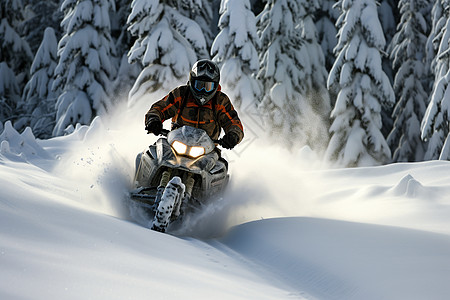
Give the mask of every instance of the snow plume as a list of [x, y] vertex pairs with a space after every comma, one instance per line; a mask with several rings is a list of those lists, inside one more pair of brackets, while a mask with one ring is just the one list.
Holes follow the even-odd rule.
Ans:
[[[307, 147], [298, 150], [295, 155], [278, 146], [274, 146], [263, 140], [256, 140], [238, 155], [234, 152], [227, 156], [230, 166], [230, 182], [224, 196], [219, 199], [214, 199], [198, 213], [190, 216], [183, 221], [183, 226], [175, 231], [175, 234], [192, 236], [203, 239], [216, 237], [225, 235], [231, 227], [251, 221], [269, 218], [305, 214], [302, 202], [305, 198], [309, 198], [312, 191], [317, 185], [309, 186], [312, 182], [303, 180], [302, 170], [311, 170], [322, 166], [316, 155]], [[239, 145], [235, 151], [239, 151]]]
[[[192, 236], [203, 239], [226, 235], [232, 227], [252, 221], [282, 217], [309, 217], [405, 227], [449, 234], [449, 230], [441, 225], [449, 212], [445, 205], [448, 201], [447, 196], [450, 191], [445, 187], [448, 176], [441, 167], [449, 162], [406, 164], [398, 164], [376, 167], [349, 169], [329, 169], [321, 159], [308, 147], [299, 148], [295, 154], [275, 145], [269, 145], [265, 140], [257, 140], [238, 156], [229, 157], [231, 174], [230, 184], [223, 198], [210, 204], [199, 213], [183, 221], [183, 227], [174, 232], [175, 234]], [[392, 174], [388, 178], [382, 174]]]
[[164, 92], [145, 95], [139, 103], [129, 107], [126, 100], [115, 99], [118, 104], [110, 114], [95, 118], [89, 126], [77, 126], [72, 134], [61, 138], [68, 139], [70, 142], [68, 147], [61, 156], [53, 172], [73, 182], [73, 190], [79, 194], [79, 202], [88, 206], [92, 209], [103, 213], [123, 218], [128, 218], [129, 213], [124, 205], [128, 192], [132, 187], [136, 155], [157, 139], [152, 135], [147, 135], [144, 129], [144, 117], [151, 104], [162, 97]]
[[122, 157], [115, 148], [115, 141], [112, 133], [107, 130], [103, 121], [98, 117], [88, 126], [78, 126], [75, 130], [69, 137], [74, 138], [69, 147], [60, 158], [60, 160], [53, 172], [57, 176], [62, 177], [66, 180], [72, 182], [72, 190], [79, 196], [77, 201], [93, 210], [112, 215], [121, 215], [120, 201], [125, 195], [129, 183], [128, 175], [132, 171], [128, 166], [127, 160]]
[[[328, 146], [329, 138], [329, 126], [330, 128], [329, 113], [330, 109], [329, 104], [329, 97], [326, 91], [320, 90], [313, 90], [304, 97], [310, 105], [305, 105], [303, 114], [302, 130], [305, 134], [305, 140], [300, 145], [296, 145], [302, 147], [307, 145], [313, 149], [318, 155], [322, 156]], [[327, 98], [327, 102], [323, 100]]]
[[[305, 96], [297, 95], [288, 100], [290, 109], [282, 110], [283, 104], [274, 102], [265, 101], [258, 107], [265, 124], [265, 129], [270, 135], [272, 142], [282, 145], [284, 145], [294, 152], [297, 149], [306, 146], [311, 148], [321, 156], [325, 151], [327, 147], [329, 139], [329, 117], [321, 111], [323, 107], [322, 101], [323, 97], [318, 91], [314, 91]], [[275, 85], [271, 91], [271, 98], [280, 99], [278, 93], [283, 93], [283, 85]], [[298, 117], [299, 110], [303, 116], [295, 122]], [[283, 126], [284, 123], [290, 123], [290, 126]], [[271, 110], [270, 114], [266, 113], [267, 110]]]

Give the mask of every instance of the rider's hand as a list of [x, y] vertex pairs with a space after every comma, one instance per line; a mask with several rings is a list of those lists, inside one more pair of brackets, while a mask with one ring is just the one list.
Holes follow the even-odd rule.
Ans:
[[231, 149], [235, 147], [238, 143], [239, 142], [239, 138], [238, 135], [232, 132], [228, 132], [230, 133], [225, 134], [221, 140], [220, 144], [225, 148], [227, 149]]
[[163, 126], [162, 127], [162, 122], [158, 120], [152, 120], [147, 123], [145, 129], [149, 132], [147, 133], [152, 133], [156, 135], [158, 135], [161, 133]]

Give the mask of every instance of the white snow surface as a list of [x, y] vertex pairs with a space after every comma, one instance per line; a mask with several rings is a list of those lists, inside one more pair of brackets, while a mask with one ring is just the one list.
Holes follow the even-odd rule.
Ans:
[[29, 130], [20, 135], [7, 123], [1, 136], [0, 167], [0, 299], [14, 300], [33, 299], [135, 299], [449, 299], [450, 289], [450, 161], [434, 161], [349, 169], [329, 169], [306, 147], [293, 154], [267, 144], [262, 137], [228, 155], [231, 171], [231, 183], [223, 199], [213, 202], [200, 213], [189, 218], [181, 228], [168, 234], [151, 231], [145, 218], [140, 214], [131, 219], [125, 205], [126, 192], [132, 185], [135, 155], [156, 139], [144, 133], [143, 115], [155, 96], [143, 105], [121, 109], [109, 119], [97, 119], [89, 126], [77, 127], [71, 135], [45, 140], [36, 140]]

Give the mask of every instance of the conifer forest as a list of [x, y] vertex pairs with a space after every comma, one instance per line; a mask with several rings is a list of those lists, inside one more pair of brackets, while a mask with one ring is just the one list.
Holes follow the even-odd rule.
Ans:
[[308, 146], [326, 160], [338, 166], [351, 167], [381, 165], [396, 162], [416, 162], [428, 160], [450, 160], [450, 0], [126, 0], [1, 0], [0, 5], [0, 134], [8, 121], [19, 133], [29, 126], [36, 138], [45, 139], [70, 134], [77, 124], [90, 124], [95, 117], [106, 115], [119, 104], [136, 105], [143, 96], [160, 91], [168, 92], [178, 85], [185, 84], [191, 67], [197, 60], [206, 58], [215, 61], [221, 69], [221, 86], [239, 112], [252, 111], [261, 116], [269, 139], [289, 149], [301, 146]]

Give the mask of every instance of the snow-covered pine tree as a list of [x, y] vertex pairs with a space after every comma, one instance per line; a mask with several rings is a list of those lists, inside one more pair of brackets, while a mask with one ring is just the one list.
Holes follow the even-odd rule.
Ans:
[[[382, 52], [381, 59], [382, 57], [382, 64], [383, 70], [388, 77], [392, 86], [394, 81], [394, 75], [392, 63], [389, 57], [389, 53], [392, 51], [389, 47], [391, 43], [393, 37], [396, 32], [396, 28], [399, 21], [397, 10], [397, 5], [398, 1], [392, 0], [378, 0], [378, 13], [385, 38], [387, 47], [385, 52]], [[381, 131], [383, 136], [387, 137], [393, 129], [393, 121], [392, 117], [393, 113], [393, 107], [387, 107], [383, 106], [381, 111], [382, 121], [382, 126]]]
[[425, 49], [429, 28], [424, 16], [427, 11], [429, 0], [400, 0], [398, 5], [401, 13], [401, 21], [398, 27], [398, 31], [393, 38], [392, 43], [392, 51], [390, 55], [395, 73], [394, 89], [397, 101], [394, 111], [393, 110], [394, 124], [393, 129], [389, 135], [387, 141], [393, 153], [393, 162], [411, 162], [424, 160], [425, 146], [420, 136], [420, 123], [425, 112], [428, 94], [423, 86], [423, 78], [426, 78], [430, 68], [426, 64], [426, 56]]
[[339, 0], [336, 4], [342, 12], [337, 24], [339, 29], [338, 36], [339, 40], [336, 49], [337, 58], [330, 73], [328, 80], [328, 86], [340, 90], [335, 106], [331, 114], [333, 121], [331, 128], [332, 137], [328, 146], [326, 157], [330, 160], [349, 167], [376, 165], [387, 163], [392, 156], [388, 145], [380, 130], [382, 126], [381, 113], [381, 106], [390, 106], [394, 104], [395, 98], [393, 90], [387, 75], [382, 70], [381, 52], [385, 46], [385, 40], [379, 19], [375, 0]]
[[128, 29], [127, 20], [131, 12], [131, 4], [132, 0], [116, 0], [116, 11], [112, 13], [111, 19], [112, 33], [112, 37], [115, 42], [117, 54], [118, 64], [119, 65], [116, 77], [113, 83], [113, 93], [117, 99], [123, 100], [128, 100], [128, 95], [137, 78], [142, 70], [140, 64], [130, 64], [128, 60], [128, 53], [132, 46], [134, 41]]
[[128, 27], [127, 22], [128, 17], [131, 12], [131, 6], [132, 0], [115, 0], [116, 10], [111, 13], [111, 34], [116, 43], [116, 48], [119, 58], [123, 53], [127, 53], [133, 44], [133, 40], [131, 35], [127, 28]]
[[303, 97], [300, 82], [304, 80], [306, 75], [302, 71], [302, 67], [297, 59], [301, 51], [304, 42], [301, 37], [301, 32], [298, 28], [298, 21], [300, 17], [300, 9], [294, 0], [283, 0], [279, 1], [269, 0], [263, 10], [257, 17], [257, 25], [262, 44], [260, 55], [261, 66], [257, 78], [262, 82], [264, 95], [260, 106], [262, 113], [266, 116], [267, 128], [276, 142], [282, 143], [291, 148], [295, 142], [305, 143], [306, 139], [300, 128], [307, 124], [302, 124], [307, 105]]
[[399, 1], [395, 0], [378, 0], [377, 7], [378, 5], [378, 13], [380, 21], [387, 43], [390, 43], [397, 32], [397, 25], [400, 20]]
[[[194, 21], [199, 25], [203, 32], [205, 38], [206, 44], [206, 51], [203, 53], [204, 49], [200, 48], [196, 49], [199, 58], [209, 58], [209, 54], [215, 35], [217, 28], [217, 22], [213, 22], [213, 8], [214, 2], [210, 0], [182, 0], [177, 10], [183, 15]], [[186, 37], [189, 41], [190, 38], [189, 34], [190, 33], [186, 32]]]
[[202, 29], [196, 22], [181, 14], [178, 10], [178, 1], [165, 1], [161, 3], [157, 0], [133, 0], [132, 5], [132, 10], [128, 20], [129, 30], [136, 40], [129, 53], [129, 59], [130, 63], [140, 62], [144, 68], [137, 79], [129, 95], [129, 104], [132, 104], [148, 92], [155, 91], [159, 89], [170, 90], [176, 85], [186, 82], [190, 69], [199, 57], [196, 53], [207, 53], [206, 42]]
[[318, 35], [318, 41], [322, 48], [324, 54], [325, 60], [325, 64], [327, 71], [331, 70], [333, 64], [335, 60], [333, 50], [337, 44], [337, 30], [335, 24], [339, 16], [339, 11], [334, 5], [336, 0], [319, 0], [319, 7], [316, 11], [315, 15], [316, 20], [316, 24]]
[[28, 78], [28, 73], [33, 57], [33, 55], [27, 42], [21, 36], [19, 28], [24, 19], [23, 14], [23, 6], [21, 0], [4, 0], [0, 2], [0, 61], [4, 61], [8, 63], [9, 67], [13, 70], [16, 75], [18, 82], [20, 88], [25, 85]]
[[262, 94], [262, 88], [258, 80], [253, 76], [259, 69], [259, 61], [257, 49], [260, 47], [260, 41], [256, 29], [256, 19], [252, 11], [248, 0], [222, 0], [220, 10], [220, 14], [219, 25], [220, 31], [213, 43], [211, 51], [213, 58], [221, 67], [221, 81], [223, 85], [223, 89], [231, 98], [237, 107], [247, 108], [250, 104], [256, 108], [255, 104], [260, 102], [260, 98]]
[[59, 25], [62, 19], [63, 15], [59, 9], [59, 0], [24, 0], [25, 21], [22, 24], [23, 34], [30, 46], [32, 53], [36, 53], [43, 39], [43, 35], [46, 28], [49, 27], [54, 28], [56, 37], [61, 37], [60, 27]]
[[47, 27], [44, 33], [43, 39], [38, 49], [30, 71], [31, 77], [23, 92], [22, 101], [25, 113], [18, 122], [24, 124], [20, 127], [30, 126], [35, 136], [39, 138], [51, 138], [55, 122], [55, 112], [56, 96], [52, 90], [54, 73], [57, 63], [57, 40], [53, 28]]
[[[391, 45], [392, 38], [396, 33], [397, 23], [398, 25], [397, 16], [398, 15], [396, 7], [399, 1], [389, 0], [381, 0], [379, 4], [378, 9], [378, 13], [380, 21], [386, 41], [386, 45]], [[384, 54], [386, 55], [382, 55], [383, 69], [386, 74], [389, 78], [392, 83], [394, 76], [392, 68], [392, 64], [389, 58], [389, 53]]]
[[323, 151], [325, 150], [329, 141], [329, 136], [328, 132], [329, 126], [329, 117], [331, 109], [330, 97], [326, 85], [328, 73], [325, 67], [325, 60], [323, 52], [318, 40], [318, 36], [316, 27], [313, 18], [320, 5], [319, 0], [306, 0], [298, 2], [302, 10], [300, 27], [302, 30], [302, 37], [305, 42], [303, 46], [306, 56], [302, 56], [303, 61], [302, 64], [307, 77], [302, 82], [306, 88], [306, 99], [312, 111], [307, 115], [309, 127], [303, 129], [308, 137], [307, 144], [316, 150]]
[[430, 94], [434, 83], [434, 74], [432, 66], [432, 62], [435, 57], [435, 53], [433, 49], [433, 45], [432, 40], [434, 38], [433, 31], [433, 21], [432, 12], [434, 4], [434, 1], [428, 0], [425, 2], [427, 6], [423, 10], [422, 14], [427, 22], [427, 26], [429, 34], [427, 38], [425, 49], [425, 53], [426, 55], [425, 60], [425, 64], [428, 68], [427, 77], [423, 79], [423, 85]]
[[[8, 88], [0, 92], [0, 96], [2, 99], [0, 104], [1, 108], [2, 121], [9, 119], [15, 120], [20, 113], [17, 108], [20, 97], [19, 93], [28, 80], [29, 70], [32, 61], [33, 55], [27, 42], [23, 39], [18, 31], [19, 26], [23, 20], [23, 6], [21, 0], [2, 0], [0, 3], [0, 62], [6, 63], [2, 67], [2, 72], [0, 81], [6, 81], [0, 85]], [[13, 87], [17, 85], [18, 92]], [[3, 76], [11, 76], [7, 78]]]
[[432, 22], [431, 31], [427, 40], [427, 45], [426, 49], [427, 55], [427, 62], [431, 67], [431, 73], [436, 77], [438, 72], [437, 63], [438, 59], [437, 52], [439, 47], [440, 39], [435, 39], [437, 35], [439, 35], [446, 23], [446, 18], [443, 8], [441, 0], [434, 2], [434, 5], [432, 5], [431, 14], [431, 24]]
[[[199, 59], [210, 58], [209, 49], [213, 39], [212, 28], [213, 24], [212, 24], [212, 5], [210, 0], [173, 0], [171, 1], [167, 1], [170, 6], [175, 9], [176, 13], [172, 15], [172, 20], [174, 28], [191, 44], [196, 54]], [[204, 46], [203, 40], [205, 40], [206, 46]], [[178, 17], [178, 12], [182, 16]], [[197, 32], [198, 28], [202, 31]]]
[[450, 47], [449, 43], [450, 37], [450, 0], [443, 0], [436, 2], [433, 8], [433, 29], [430, 36], [434, 37], [432, 43], [436, 52], [435, 58], [432, 62], [432, 70], [435, 75], [435, 81], [431, 98], [421, 125], [422, 138], [428, 142], [428, 146], [425, 155], [425, 160], [440, 159], [450, 159], [449, 139], [450, 103], [450, 65]]
[[20, 90], [14, 73], [9, 67], [7, 63], [3, 61], [0, 61], [0, 122], [4, 122], [11, 119], [12, 116], [17, 104], [20, 100]]
[[110, 86], [111, 79], [115, 76], [116, 68], [111, 60], [114, 50], [114, 45], [111, 37], [109, 12], [115, 9], [113, 0], [65, 0], [62, 4], [61, 9], [65, 15], [61, 24], [65, 33], [58, 45], [59, 62], [55, 70], [56, 77], [52, 89], [61, 93], [56, 104], [57, 110], [56, 125], [52, 134], [56, 136], [64, 134], [67, 127], [78, 123], [89, 124], [95, 116], [103, 114], [111, 108], [112, 102], [107, 90]]
[[[262, 41], [262, 51], [260, 55], [261, 66], [258, 77], [263, 84], [265, 94], [260, 106], [262, 111], [267, 117], [267, 126], [274, 138], [280, 140], [289, 148], [295, 145], [309, 145], [314, 149], [321, 146], [322, 142], [317, 142], [317, 138], [324, 139], [323, 135], [327, 136], [326, 130], [317, 130], [324, 127], [320, 116], [310, 104], [314, 102], [308, 99], [315, 85], [325, 84], [326, 72], [324, 67], [323, 54], [321, 49], [317, 42], [316, 31], [313, 27], [312, 21], [307, 21], [317, 2], [285, 0], [277, 1], [272, 0], [267, 2], [265, 8], [257, 18], [258, 32]], [[318, 78], [323, 77], [313, 84], [313, 71], [316, 67]], [[311, 47], [315, 49], [315, 53], [310, 52]]]

